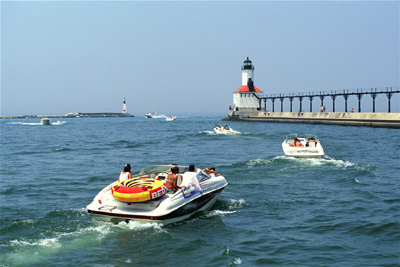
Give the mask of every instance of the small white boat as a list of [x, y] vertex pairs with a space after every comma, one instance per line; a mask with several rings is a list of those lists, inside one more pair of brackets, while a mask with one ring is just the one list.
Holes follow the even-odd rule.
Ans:
[[41, 124], [44, 125], [51, 125], [51, 120], [48, 118], [42, 118], [41, 120]]
[[299, 138], [296, 134], [290, 134], [285, 139], [282, 144], [282, 148], [286, 156], [298, 158], [320, 158], [324, 156], [324, 151], [318, 138], [316, 135], [306, 134], [303, 138]]
[[168, 121], [172, 121], [176, 119], [176, 116], [168, 116], [168, 118], [167, 116], [165, 120]]
[[148, 118], [154, 118], [152, 117], [156, 116], [156, 112], [148, 112], [150, 113], [146, 113], [145, 116]]
[[240, 133], [236, 131], [231, 128], [226, 124], [225, 126], [216, 125], [214, 128], [214, 132], [218, 134], [225, 134]]
[[[145, 223], [150, 222], [162, 223], [164, 225], [184, 220], [196, 213], [209, 209], [216, 202], [219, 195], [228, 184], [225, 178], [222, 176], [209, 175], [197, 168], [195, 170], [196, 173], [191, 172], [185, 173], [189, 170], [187, 166], [179, 166], [180, 172], [183, 176], [190, 175], [191, 181], [186, 187], [186, 189], [182, 189], [173, 194], [165, 194], [165, 192], [159, 197], [143, 202], [124, 202], [116, 200], [116, 190], [120, 190], [118, 182], [114, 182], [107, 186], [98, 193], [93, 200], [87, 207], [88, 213], [95, 219], [117, 223], [121, 221], [127, 221], [132, 220]], [[157, 165], [147, 167], [132, 173], [132, 179], [124, 181], [141, 180], [157, 180], [157, 183], [164, 181], [171, 172], [170, 169], [173, 165]], [[149, 194], [153, 189], [146, 186], [140, 188], [145, 191], [149, 189]]]

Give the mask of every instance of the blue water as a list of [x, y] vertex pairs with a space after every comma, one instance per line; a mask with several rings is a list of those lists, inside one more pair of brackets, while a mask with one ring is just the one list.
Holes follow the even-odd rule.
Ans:
[[[128, 118], [74, 118], [49, 126], [39, 125], [40, 119], [1, 120], [1, 175], [0, 266], [322, 266], [400, 266], [400, 243], [400, 163], [399, 130], [395, 129], [325, 125], [243, 122], [230, 122], [229, 126], [241, 133], [233, 135], [216, 135], [211, 132], [215, 124], [222, 124], [221, 116], [209, 117], [178, 117], [176, 121], [167, 122], [162, 119]], [[116, 179], [126, 162], [135, 170], [149, 165], [177, 163], [183, 165], [193, 164], [202, 168], [213, 166], [228, 179], [229, 184], [211, 209], [188, 220], [171, 225], [139, 224], [134, 222], [115, 224], [93, 221], [84, 208], [101, 189]], [[283, 157], [281, 144], [285, 136], [291, 133], [310, 133], [318, 135], [326, 153], [327, 158], [302, 160]]]

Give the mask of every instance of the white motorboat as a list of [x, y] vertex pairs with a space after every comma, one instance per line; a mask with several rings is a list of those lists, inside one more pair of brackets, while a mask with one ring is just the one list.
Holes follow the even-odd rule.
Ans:
[[231, 127], [227, 125], [223, 126], [217, 125], [214, 128], [214, 132], [218, 134], [225, 134], [240, 133], [236, 131], [231, 128]]
[[51, 125], [51, 119], [47, 118], [42, 118], [41, 120], [41, 124], [44, 125]]
[[172, 121], [176, 119], [176, 116], [168, 116], [168, 118], [167, 116], [165, 120], [168, 121]]
[[154, 118], [152, 117], [156, 116], [156, 112], [148, 112], [150, 113], [146, 113], [145, 116], [148, 118]]
[[[121, 221], [127, 221], [132, 220], [145, 223], [150, 222], [162, 223], [164, 225], [184, 220], [196, 213], [209, 209], [216, 202], [219, 195], [228, 184], [226, 180], [223, 176], [219, 176], [209, 175], [197, 168], [194, 173], [188, 171], [188, 166], [179, 166], [181, 175], [192, 175], [191, 180], [186, 189], [182, 189], [173, 194], [164, 194], [158, 198], [143, 202], [122, 202], [115, 199], [112, 191], [117, 189], [115, 189], [118, 182], [114, 182], [107, 186], [98, 193], [93, 200], [87, 207], [88, 213], [95, 219], [117, 223]], [[171, 172], [170, 169], [172, 165], [157, 165], [147, 167], [132, 173], [132, 179], [154, 179], [164, 181]], [[152, 190], [144, 187], [142, 190]]]
[[295, 134], [290, 134], [285, 139], [282, 144], [282, 148], [286, 156], [298, 158], [320, 158], [324, 156], [324, 151], [319, 140], [317, 136], [310, 134], [305, 134], [304, 138], [300, 138]]

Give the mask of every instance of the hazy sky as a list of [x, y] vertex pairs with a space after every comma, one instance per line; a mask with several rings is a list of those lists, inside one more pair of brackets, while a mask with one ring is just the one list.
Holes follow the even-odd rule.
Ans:
[[[1, 115], [43, 114], [64, 114], [70, 112], [122, 112], [122, 98], [126, 98], [128, 112], [139, 117], [150, 111], [156, 111], [160, 114], [187, 115], [226, 114], [228, 106], [233, 103], [233, 92], [241, 86], [241, 67], [246, 57], [250, 58], [255, 66], [255, 85], [268, 94], [399, 86], [399, 1], [281, 2], [276, 1], [240, 2], [145, 2], [71, 1], [61, 2], [1, 1]], [[387, 112], [387, 97], [382, 95], [377, 98], [377, 112]], [[372, 98], [364, 95], [362, 111], [372, 112]], [[392, 112], [399, 112], [399, 93], [392, 98]], [[336, 111], [344, 111], [344, 101], [342, 97], [336, 99]], [[349, 109], [357, 106], [357, 97], [349, 97]], [[303, 100], [304, 110], [309, 111], [309, 100]], [[329, 112], [332, 100], [324, 99]], [[285, 111], [289, 111], [289, 101], [285, 100]], [[314, 106], [318, 107], [320, 102], [314, 99]], [[280, 108], [280, 102], [276, 101], [275, 108]]]

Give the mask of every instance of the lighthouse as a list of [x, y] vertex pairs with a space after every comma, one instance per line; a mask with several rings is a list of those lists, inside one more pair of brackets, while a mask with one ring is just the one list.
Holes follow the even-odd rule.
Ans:
[[263, 93], [262, 91], [254, 85], [254, 67], [251, 60], [247, 56], [247, 59], [243, 62], [242, 71], [242, 86], [234, 92], [233, 97], [233, 101], [234, 107], [240, 110], [245, 110], [249, 111], [258, 109], [260, 105], [260, 100], [256, 97]]
[[123, 102], [122, 113], [127, 113], [126, 105], [126, 101], [125, 98], [123, 98]]

